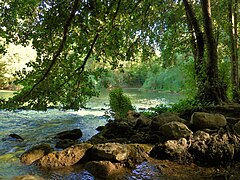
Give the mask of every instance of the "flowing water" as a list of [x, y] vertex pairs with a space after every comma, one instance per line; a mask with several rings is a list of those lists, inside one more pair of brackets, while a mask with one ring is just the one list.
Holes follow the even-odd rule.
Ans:
[[[28, 174], [38, 175], [47, 179], [94, 179], [94, 176], [80, 167], [73, 167], [65, 168], [61, 170], [45, 171], [38, 168], [33, 165], [27, 166], [20, 163], [19, 158], [22, 153], [31, 147], [43, 143], [49, 143], [54, 148], [54, 137], [58, 132], [79, 128], [83, 131], [83, 137], [79, 139], [79, 143], [87, 140], [97, 133], [96, 127], [106, 124], [107, 120], [104, 115], [105, 111], [104, 109], [108, 109], [108, 92], [104, 90], [98, 98], [92, 98], [90, 102], [87, 105], [87, 109], [76, 111], [63, 111], [55, 109], [50, 109], [46, 112], [29, 110], [19, 110], [12, 112], [0, 110], [0, 179], [8, 180], [16, 176]], [[159, 104], [177, 103], [183, 96], [176, 94], [170, 94], [154, 92], [143, 92], [136, 89], [125, 89], [124, 91], [130, 98], [134, 106], [138, 109], [153, 107]], [[142, 164], [137, 167], [127, 179], [140, 179], [147, 174], [152, 174], [147, 176], [151, 179], [156, 176], [153, 169], [151, 172], [151, 166], [146, 166], [146, 164]], [[21, 142], [11, 141], [11, 139], [6, 139], [10, 133], [18, 134], [25, 139]], [[8, 92], [0, 91], [0, 97], [7, 98], [12, 96], [12, 92]]]

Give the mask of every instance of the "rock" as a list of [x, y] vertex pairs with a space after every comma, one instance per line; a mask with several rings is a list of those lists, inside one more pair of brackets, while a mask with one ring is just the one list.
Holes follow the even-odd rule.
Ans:
[[102, 131], [104, 128], [104, 126], [99, 126], [95, 129], [98, 131]]
[[50, 153], [47, 155], [38, 160], [37, 164], [42, 167], [47, 168], [54, 168], [59, 167], [70, 166], [75, 164], [82, 159], [85, 154], [93, 145], [88, 143], [84, 143], [76, 145], [65, 149], [61, 151], [57, 152]]
[[136, 122], [134, 126], [134, 129], [142, 129], [140, 130], [144, 129], [148, 129], [151, 124], [152, 120], [144, 116], [140, 116], [142, 117], [138, 117], [136, 120]]
[[150, 125], [152, 120], [148, 118], [142, 114], [134, 111], [129, 111], [127, 117], [127, 121], [130, 125], [134, 127], [134, 129], [144, 128], [149, 126]]
[[234, 144], [231, 144], [231, 141], [228, 134], [223, 130], [222, 129], [223, 133], [215, 133], [211, 135], [203, 131], [198, 131], [194, 134], [191, 147], [189, 148], [189, 152], [193, 155], [194, 159], [195, 160], [201, 163], [205, 163], [213, 165], [218, 165], [232, 160], [234, 156]]
[[67, 139], [76, 140], [82, 137], [82, 135], [83, 135], [81, 130], [79, 129], [73, 129], [75, 130], [65, 131], [61, 132], [56, 135], [57, 138], [63, 140], [63, 139]]
[[149, 155], [152, 149], [153, 149], [153, 145], [145, 144], [139, 144], [135, 143], [137, 144], [129, 144], [127, 145], [129, 150], [129, 152], [127, 160], [127, 166], [130, 168], [135, 168], [136, 166], [136, 165], [140, 164], [144, 161], [146, 161], [149, 157]]
[[35, 176], [31, 175], [24, 175], [22, 176], [18, 176], [13, 178], [12, 180], [43, 180], [45, 179], [39, 176], [33, 175]]
[[198, 161], [204, 161], [206, 157], [206, 153], [208, 150], [208, 145], [211, 140], [210, 134], [206, 132], [200, 130], [196, 132], [195, 132], [192, 139], [192, 143], [190, 148], [189, 150], [192, 155], [193, 155], [195, 160]]
[[90, 153], [91, 151], [91, 155], [94, 159], [95, 160], [105, 160], [114, 162], [118, 162], [123, 161], [127, 159], [129, 154], [129, 150], [125, 144], [113, 143], [106, 143], [104, 144], [97, 144], [92, 147]]
[[173, 121], [177, 122], [186, 123], [186, 120], [182, 119], [177, 115], [173, 113], [170, 113], [166, 112], [168, 113], [163, 113], [159, 115], [154, 117], [152, 121], [150, 126], [152, 130], [157, 130], [158, 132], [159, 127], [160, 127], [166, 123], [172, 122]]
[[135, 133], [133, 129], [126, 122], [113, 122], [106, 124], [105, 128], [101, 131], [101, 135], [106, 138], [109, 139], [123, 138], [127, 138], [127, 139], [129, 138]]
[[17, 134], [9, 134], [7, 138], [2, 138], [2, 141], [10, 141], [21, 142], [25, 140], [20, 136]]
[[109, 161], [91, 161], [87, 163], [86, 162], [85, 169], [95, 176], [101, 179], [112, 179], [108, 176], [113, 176], [122, 172], [123, 170], [124, 169], [122, 164], [118, 163], [113, 163]]
[[160, 144], [154, 147], [150, 153], [150, 156], [156, 158], [161, 159], [182, 160], [182, 158], [190, 158], [185, 155], [188, 155], [188, 153], [187, 151], [189, 147], [189, 145], [188, 141], [184, 138], [180, 138], [179, 140], [169, 140], [164, 143], [165, 144]]
[[186, 138], [190, 137], [193, 133], [186, 125], [180, 122], [171, 121], [173, 122], [166, 123], [159, 128], [159, 129], [161, 133], [164, 137], [165, 139], [170, 140], [170, 139], [172, 140], [182, 138], [184, 138], [182, 137]]
[[69, 147], [77, 143], [76, 142], [76, 141], [69, 139], [62, 139], [64, 140], [60, 140], [56, 143], [55, 147], [58, 148], [64, 149]]
[[31, 164], [37, 160], [41, 158], [47, 154], [53, 151], [53, 150], [50, 146], [49, 144], [39, 144], [41, 145], [35, 146], [31, 148], [27, 151], [22, 154], [20, 158], [21, 163], [28, 164], [28, 165]]
[[191, 117], [191, 121], [190, 122], [193, 126], [195, 128], [199, 130], [207, 128], [210, 129], [218, 129], [227, 125], [227, 123], [226, 119], [223, 115], [219, 114], [213, 114], [202, 112], [194, 112]]
[[240, 121], [239, 121], [234, 125], [234, 129], [236, 133], [240, 135]]
[[222, 135], [216, 134], [211, 136], [211, 140], [209, 144], [208, 145], [208, 149], [206, 153], [207, 156], [208, 164], [219, 165], [219, 164], [223, 164], [227, 162], [231, 162], [232, 159], [233, 161], [234, 153], [234, 144], [231, 144], [231, 141], [230, 143], [228, 135], [229, 134], [225, 133]]
[[138, 132], [132, 136], [129, 140], [131, 143], [135, 143], [150, 144], [155, 144], [160, 142], [161, 141], [161, 137], [159, 135], [155, 134], [150, 134], [146, 132], [141, 131], [139, 132]]

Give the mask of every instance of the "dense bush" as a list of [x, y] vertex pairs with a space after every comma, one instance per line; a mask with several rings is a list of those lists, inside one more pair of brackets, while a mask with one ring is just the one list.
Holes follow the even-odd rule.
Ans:
[[119, 118], [123, 118], [127, 116], [127, 112], [134, 109], [130, 100], [130, 98], [123, 94], [123, 92], [122, 88], [113, 88], [109, 93], [110, 103], [110, 107], [113, 112], [114, 112], [116, 117]]

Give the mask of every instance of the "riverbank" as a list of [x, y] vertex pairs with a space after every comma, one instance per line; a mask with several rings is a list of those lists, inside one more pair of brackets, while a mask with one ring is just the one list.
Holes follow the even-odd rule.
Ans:
[[[42, 168], [63, 168], [80, 163], [86, 169], [97, 178], [112, 179], [120, 177], [118, 173], [122, 173], [123, 168], [129, 169], [128, 173], [121, 176], [124, 179], [134, 179], [137, 173], [142, 180], [144, 176], [148, 179], [207, 179], [217, 179], [221, 178], [226, 179], [237, 179], [239, 176], [240, 139], [238, 125], [239, 117], [236, 113], [240, 111], [240, 105], [229, 105], [213, 107], [208, 107], [201, 112], [193, 110], [190, 119], [182, 119], [180, 114], [170, 113], [164, 113], [150, 119], [141, 114], [133, 111], [129, 113], [127, 119], [116, 119], [99, 128], [100, 132], [84, 143], [74, 145], [61, 151], [53, 152], [43, 156], [36, 160], [36, 164]], [[220, 110], [223, 115], [215, 114]], [[205, 112], [208, 110], [212, 112]]]

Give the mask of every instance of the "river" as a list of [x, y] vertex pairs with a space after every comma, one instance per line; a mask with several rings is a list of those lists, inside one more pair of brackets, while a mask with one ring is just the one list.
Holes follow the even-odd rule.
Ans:
[[[8, 180], [16, 176], [28, 174], [38, 175], [47, 179], [95, 179], [90, 173], [79, 167], [75, 167], [65, 168], [61, 170], [45, 171], [38, 168], [33, 165], [27, 166], [20, 163], [19, 158], [23, 152], [35, 145], [43, 143], [49, 143], [53, 148], [55, 142], [53, 137], [58, 133], [62, 131], [78, 128], [82, 129], [83, 135], [79, 140], [80, 143], [87, 140], [97, 133], [96, 127], [106, 124], [107, 120], [105, 115], [105, 110], [109, 108], [108, 92], [106, 90], [101, 92], [100, 96], [98, 98], [94, 97], [87, 105], [87, 109], [83, 109], [78, 111], [63, 111], [56, 109], [49, 109], [47, 112], [28, 110], [6, 111], [1, 109], [0, 114], [0, 179]], [[124, 93], [129, 96], [136, 109], [142, 109], [155, 106], [159, 104], [169, 104], [178, 102], [184, 96], [177, 94], [155, 92], [145, 92], [138, 89], [124, 89]], [[25, 139], [23, 142], [17, 142], [8, 140], [4, 142], [2, 139], [7, 138], [10, 133], [14, 133], [18, 134]], [[0, 91], [0, 97], [6, 98], [11, 97], [13, 93], [8, 91]], [[127, 179], [132, 179], [133, 175]], [[147, 168], [144, 164], [143, 168]], [[141, 169], [141, 166], [137, 167]]]

